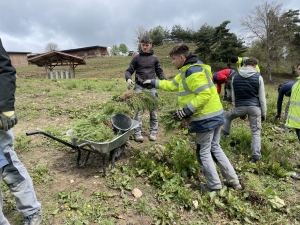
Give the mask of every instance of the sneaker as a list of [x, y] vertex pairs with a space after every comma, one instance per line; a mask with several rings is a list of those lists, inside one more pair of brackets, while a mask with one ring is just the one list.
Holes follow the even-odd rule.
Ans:
[[208, 187], [207, 188], [207, 184], [201, 183], [200, 184], [200, 189], [204, 191], [214, 192], [215, 190], [217, 192], [221, 190], [219, 189], [212, 189]]
[[221, 132], [221, 136], [226, 137], [224, 138], [229, 138], [229, 136], [230, 134], [224, 130], [222, 128]]
[[149, 139], [151, 141], [156, 141], [156, 134], [150, 134]]
[[259, 161], [261, 159], [259, 158], [255, 158], [251, 157], [250, 160], [250, 162], [255, 163]]
[[140, 136], [135, 136], [134, 140], [137, 142], [143, 142], [144, 140], [143, 136], [139, 135]]
[[235, 184], [231, 184], [226, 181], [224, 181], [224, 185], [228, 187], [229, 188], [233, 188], [235, 190], [242, 190], [243, 189], [241, 185], [239, 184], [241, 183]]
[[295, 179], [300, 180], [300, 172], [295, 172], [290, 176]]
[[42, 221], [43, 217], [42, 214], [42, 210], [40, 210], [36, 212], [35, 213], [24, 218], [24, 220], [22, 224], [23, 225], [40, 225]]

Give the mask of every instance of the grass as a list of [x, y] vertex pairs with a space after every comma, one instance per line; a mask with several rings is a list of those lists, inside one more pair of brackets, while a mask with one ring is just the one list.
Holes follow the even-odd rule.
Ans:
[[[16, 98], [16, 106], [19, 122], [15, 129], [15, 150], [32, 177], [37, 195], [43, 206], [44, 220], [43, 224], [55, 225], [68, 224], [72, 225], [83, 224], [178, 224], [187, 225], [210, 224], [299, 224], [300, 212], [299, 198], [300, 194], [299, 182], [288, 177], [291, 171], [300, 171], [299, 157], [300, 150], [295, 132], [281, 133], [274, 126], [280, 126], [282, 121], [273, 120], [276, 112], [277, 85], [287, 79], [286, 75], [282, 77], [276, 75], [272, 82], [266, 81], [266, 89], [268, 109], [267, 121], [263, 123], [262, 138], [262, 161], [256, 164], [249, 163], [251, 137], [248, 122], [238, 119], [233, 122], [231, 137], [227, 139], [221, 139], [221, 146], [234, 166], [244, 188], [241, 192], [224, 187], [219, 194], [202, 192], [197, 189], [200, 182], [206, 182], [195, 156], [194, 135], [187, 134], [185, 130], [177, 129], [167, 134], [160, 122], [158, 142], [145, 141], [139, 144], [130, 140], [131, 146], [126, 148], [124, 153], [108, 176], [103, 177], [101, 154], [92, 154], [85, 169], [76, 167], [77, 152], [54, 140], [38, 135], [28, 137], [24, 133], [34, 130], [43, 130], [70, 142], [65, 134], [71, 127], [74, 122], [99, 114], [110, 115], [121, 112], [133, 118], [134, 110], [115, 100], [127, 91], [124, 73], [132, 57], [113, 57], [106, 58], [87, 59], [87, 66], [76, 68], [76, 79], [62, 80], [52, 80], [44, 79], [43, 70], [32, 65], [18, 68], [18, 76]], [[22, 218], [16, 209], [14, 200], [6, 186], [2, 184], [4, 200], [4, 212], [11, 224], [21, 224]], [[171, 46], [161, 46], [155, 50], [168, 77], [177, 73], [167, 56]], [[159, 90], [159, 116], [175, 106], [176, 96]], [[133, 188], [139, 188], [143, 194], [141, 198], [134, 198], [131, 192]], [[149, 119], [146, 112], [143, 119], [143, 128], [149, 128]], [[231, 107], [223, 101], [224, 110]], [[143, 129], [146, 137], [148, 129]], [[95, 129], [96, 133], [102, 131]]]

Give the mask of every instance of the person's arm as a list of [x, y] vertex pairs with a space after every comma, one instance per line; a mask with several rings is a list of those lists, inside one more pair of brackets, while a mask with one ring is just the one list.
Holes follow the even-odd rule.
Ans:
[[164, 74], [163, 70], [160, 65], [159, 59], [156, 57], [155, 66], [155, 70], [157, 77], [161, 80], [166, 80], [165, 74]]
[[276, 117], [280, 118], [282, 109], [282, 105], [284, 94], [283, 88], [281, 87], [279, 91], [277, 102], [277, 113]]
[[136, 69], [136, 65], [137, 57], [139, 56], [135, 56], [131, 61], [126, 71], [125, 72], [125, 77], [126, 81], [129, 79], [131, 79], [133, 73], [134, 73]]
[[16, 71], [14, 67], [12, 66], [11, 61], [7, 53], [3, 47], [2, 43], [0, 38], [0, 112], [14, 111], [15, 109], [15, 100], [16, 80]]
[[267, 111], [266, 99], [264, 87], [264, 82], [262, 76], [259, 76], [259, 97], [258, 95], [259, 99], [261, 108], [261, 115], [265, 117], [266, 117]]

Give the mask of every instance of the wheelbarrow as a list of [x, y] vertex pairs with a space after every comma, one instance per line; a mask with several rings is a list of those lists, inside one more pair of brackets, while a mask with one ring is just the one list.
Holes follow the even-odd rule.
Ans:
[[[97, 142], [86, 140], [79, 140], [76, 138], [71, 138], [71, 143], [70, 143], [52, 135], [43, 131], [38, 130], [25, 133], [27, 136], [41, 134], [57, 141], [77, 151], [78, 155], [77, 156], [77, 167], [85, 167], [89, 158], [90, 153], [96, 153], [102, 155], [103, 167], [103, 172], [106, 177], [106, 157], [108, 152], [110, 154], [111, 162], [111, 169], [113, 169], [116, 161], [123, 153], [125, 148], [128, 143], [129, 137], [133, 134], [134, 130], [139, 124], [139, 122], [131, 119], [125, 115], [121, 114], [117, 114], [111, 118], [111, 120], [115, 134], [121, 134], [109, 142]], [[86, 151], [85, 159], [81, 162], [82, 151]]]

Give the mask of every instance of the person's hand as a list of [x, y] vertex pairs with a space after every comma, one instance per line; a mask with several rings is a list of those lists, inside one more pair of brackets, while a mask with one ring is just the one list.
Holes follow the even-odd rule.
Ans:
[[263, 123], [266, 119], [266, 116], [261, 116], [261, 120]]
[[151, 79], [149, 79], [145, 81], [144, 80], [143, 84], [151, 84]]
[[7, 131], [16, 125], [18, 121], [17, 116], [14, 111], [10, 111], [6, 112], [1, 112], [0, 115], [0, 129], [6, 131]]
[[186, 116], [187, 118], [186, 114], [182, 108], [181, 110], [177, 110], [173, 115], [173, 117], [175, 120], [179, 120], [180, 121], [184, 119]]
[[279, 115], [281, 114], [277, 115], [276, 114], [275, 119], [280, 119], [281, 115]]
[[133, 81], [131, 79], [127, 79], [127, 85], [128, 83], [127, 89], [130, 90], [134, 85]]
[[247, 115], [243, 115], [245, 116], [240, 116], [240, 119], [245, 120], [247, 119]]

